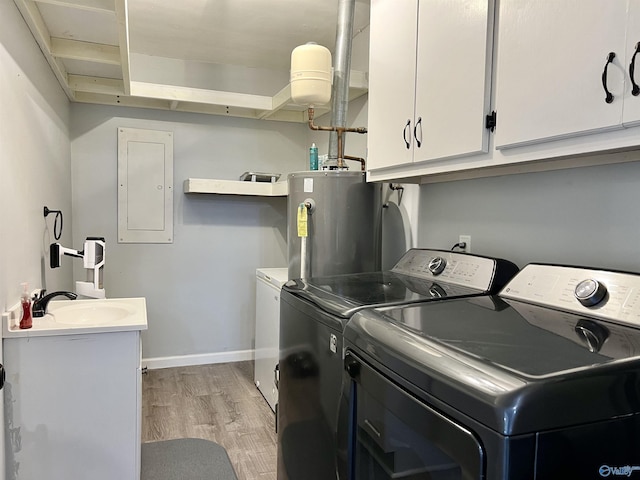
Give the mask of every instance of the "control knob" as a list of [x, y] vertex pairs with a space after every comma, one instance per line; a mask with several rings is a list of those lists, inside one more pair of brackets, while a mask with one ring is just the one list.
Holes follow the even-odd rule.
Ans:
[[428, 268], [430, 272], [434, 275], [438, 275], [443, 272], [446, 266], [446, 260], [442, 257], [436, 257], [432, 259], [431, 259], [428, 265]]
[[605, 285], [593, 279], [587, 279], [578, 283], [575, 289], [574, 294], [577, 300], [583, 305], [587, 307], [595, 306], [603, 301], [608, 293]]

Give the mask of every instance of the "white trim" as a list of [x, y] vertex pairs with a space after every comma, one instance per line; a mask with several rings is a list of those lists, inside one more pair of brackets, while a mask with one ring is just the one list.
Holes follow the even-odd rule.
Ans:
[[138, 81], [130, 81], [131, 96], [161, 99], [172, 101], [189, 102], [218, 105], [243, 108], [271, 111], [273, 107], [273, 98], [268, 96], [239, 93], [173, 85], [167, 85]]
[[111, 45], [100, 44], [62, 38], [51, 37], [51, 53], [54, 57], [101, 63], [115, 65], [120, 65], [121, 63], [119, 47]]
[[224, 363], [254, 360], [254, 349], [250, 350], [245, 350], [199, 354], [165, 357], [143, 358], [142, 365], [151, 370], [165, 368], [198, 365]]
[[128, 7], [128, 0], [115, 0], [114, 4], [118, 28], [120, 63], [122, 70], [122, 77], [125, 95], [129, 96], [131, 92], [130, 63], [129, 28]]
[[114, 8], [113, 1], [107, 0], [37, 0], [38, 3], [50, 4], [69, 8], [73, 8], [86, 10], [100, 12], [102, 13], [107, 12], [114, 13]]

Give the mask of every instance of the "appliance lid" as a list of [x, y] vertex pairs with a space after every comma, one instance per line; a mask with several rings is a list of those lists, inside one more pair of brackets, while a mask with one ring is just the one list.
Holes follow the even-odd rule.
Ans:
[[568, 373], [577, 369], [591, 368], [617, 360], [640, 356], [640, 330], [621, 325], [612, 324], [579, 315], [515, 301], [491, 297], [493, 304], [489, 304], [487, 299], [459, 299], [436, 305], [414, 305], [405, 307], [384, 309], [380, 312], [385, 320], [396, 324], [420, 337], [458, 351], [526, 379], [534, 379]]
[[288, 276], [288, 268], [284, 267], [285, 268], [262, 268], [256, 269], [256, 277], [261, 279], [279, 289], [287, 282]]
[[328, 313], [344, 318], [349, 318], [357, 311], [370, 306], [383, 306], [484, 294], [481, 290], [398, 274], [391, 271], [386, 271], [313, 278], [308, 280], [299, 279], [287, 282], [283, 287], [288, 291], [293, 294], [309, 301]]
[[[436, 398], [506, 435], [525, 433], [597, 421], [640, 411], [640, 329], [632, 323], [637, 317], [640, 276], [634, 275], [555, 266], [542, 269], [537, 267], [532, 269], [525, 268], [508, 284], [500, 295], [452, 300], [447, 302], [378, 309], [356, 314], [345, 330], [345, 344], [416, 387], [427, 397]], [[594, 285], [584, 285], [584, 277], [606, 285], [610, 294], [588, 307], [579, 301], [584, 294], [598, 290]]]
[[518, 270], [516, 266], [510, 262], [491, 258], [445, 251], [422, 249], [410, 249], [396, 264], [391, 271], [362, 273], [292, 280], [286, 283], [284, 288], [291, 293], [307, 300], [328, 313], [344, 318], [348, 318], [361, 309], [373, 306], [386, 306], [480, 295], [498, 291]]

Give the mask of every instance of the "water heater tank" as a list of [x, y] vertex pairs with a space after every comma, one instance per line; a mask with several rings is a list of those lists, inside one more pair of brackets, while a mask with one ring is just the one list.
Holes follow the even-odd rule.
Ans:
[[327, 104], [331, 98], [331, 53], [326, 47], [313, 43], [309, 43], [296, 47], [291, 53], [291, 74], [290, 78], [292, 98], [295, 104], [311, 106]]
[[366, 183], [365, 172], [345, 171], [309, 171], [288, 174], [289, 195], [288, 200], [288, 245], [289, 279], [301, 277], [301, 238], [298, 234], [297, 218], [300, 205], [308, 201], [313, 203], [314, 209], [308, 216], [306, 263], [308, 272], [310, 277], [355, 273], [381, 270], [381, 260], [382, 184]]

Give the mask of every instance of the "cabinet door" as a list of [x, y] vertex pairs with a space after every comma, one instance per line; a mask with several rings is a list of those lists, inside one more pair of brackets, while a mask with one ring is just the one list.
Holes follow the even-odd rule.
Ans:
[[416, 50], [418, 0], [371, 0], [368, 115], [368, 170], [404, 164], [412, 162], [413, 148], [413, 132]]
[[[623, 122], [625, 127], [630, 126], [636, 126], [640, 124], [640, 52], [635, 55], [636, 51], [640, 50], [640, 0], [629, 0], [627, 31], [626, 60], [624, 64], [627, 69], [627, 73], [629, 82], [625, 87], [624, 95], [623, 114]], [[638, 87], [637, 91], [638, 95], [633, 95], [633, 88], [630, 70], [630, 65], [633, 61], [634, 67], [633, 80]]]
[[[626, 64], [624, 63], [627, 2], [606, 0], [569, 0], [559, 1], [503, 0], [500, 2], [496, 92], [496, 106], [498, 123], [496, 131], [496, 149], [524, 145], [621, 128]], [[613, 101], [607, 104], [603, 83], [603, 74], [609, 52], [613, 52], [617, 55], [608, 67], [606, 76], [608, 90], [613, 94]]]
[[494, 0], [420, 0], [418, 31], [416, 97], [415, 121], [417, 125], [414, 161], [431, 160], [479, 153], [488, 151], [488, 131], [485, 127], [485, 117], [490, 111], [490, 94]]
[[61, 480], [80, 479], [103, 480], [140, 480], [140, 431], [138, 427], [141, 414], [138, 394], [139, 331], [88, 334], [28, 337], [4, 339], [5, 364], [7, 368], [7, 382], [4, 393], [5, 400], [10, 399], [10, 417], [6, 420], [13, 429], [12, 440], [7, 446], [7, 471], [17, 472], [19, 466], [19, 475], [6, 478]]

